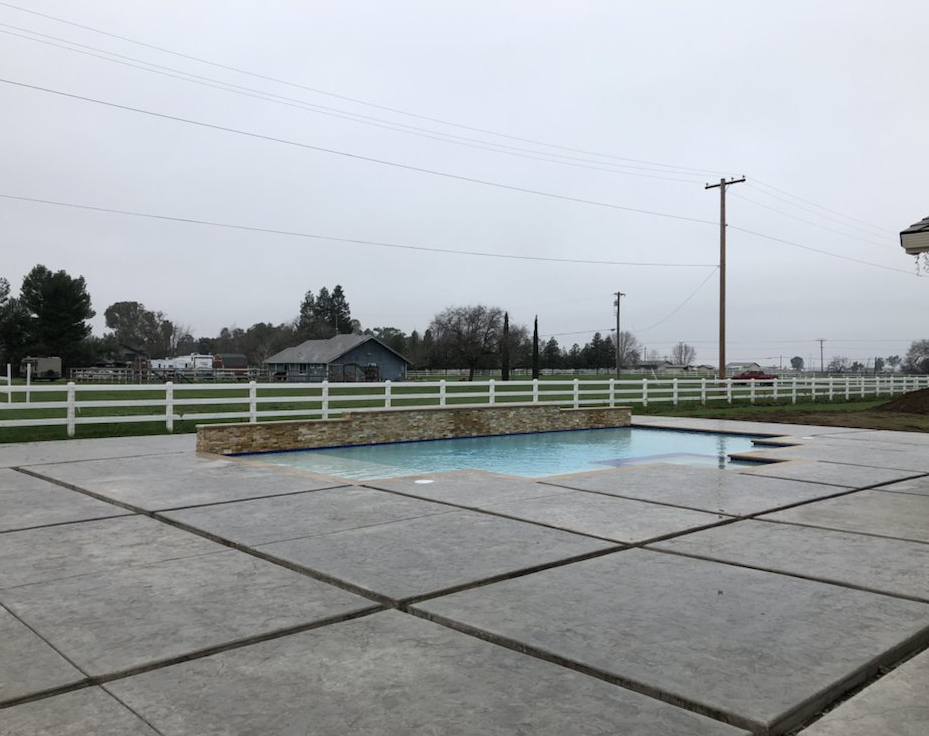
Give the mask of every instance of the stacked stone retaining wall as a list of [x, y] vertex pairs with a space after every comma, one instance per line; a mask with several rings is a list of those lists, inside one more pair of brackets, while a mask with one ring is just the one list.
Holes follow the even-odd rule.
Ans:
[[197, 451], [224, 455], [429, 440], [629, 426], [631, 422], [631, 409], [627, 407], [605, 407], [574, 409], [535, 405], [529, 406], [456, 407], [359, 411], [344, 414], [337, 419], [202, 425], [197, 428]]

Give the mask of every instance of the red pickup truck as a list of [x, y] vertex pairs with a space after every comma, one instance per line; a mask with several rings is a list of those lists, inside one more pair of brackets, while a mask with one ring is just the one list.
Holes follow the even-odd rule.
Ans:
[[748, 371], [736, 374], [732, 376], [732, 380], [745, 381], [757, 380], [770, 382], [778, 378], [778, 376], [773, 374], [768, 374], [759, 370], [757, 371]]

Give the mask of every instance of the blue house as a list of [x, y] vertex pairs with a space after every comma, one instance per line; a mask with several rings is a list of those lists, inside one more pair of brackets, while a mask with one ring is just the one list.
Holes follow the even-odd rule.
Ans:
[[373, 336], [350, 334], [340, 334], [328, 339], [310, 340], [271, 356], [264, 362], [272, 379], [291, 382], [313, 382], [326, 380], [338, 382], [405, 380], [409, 361]]

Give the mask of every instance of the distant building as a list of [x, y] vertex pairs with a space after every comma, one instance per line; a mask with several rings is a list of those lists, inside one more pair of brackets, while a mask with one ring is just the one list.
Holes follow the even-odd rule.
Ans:
[[752, 371], [759, 371], [763, 370], [761, 365], [755, 362], [735, 362], [726, 364], [726, 375], [730, 375]]
[[901, 245], [905, 250], [908, 255], [918, 255], [922, 253], [929, 253], [929, 216], [919, 222], [900, 232], [900, 239]]
[[410, 361], [372, 336], [349, 334], [322, 340], [309, 340], [271, 356], [264, 362], [272, 379], [294, 382], [337, 381], [392, 381], [405, 380]]

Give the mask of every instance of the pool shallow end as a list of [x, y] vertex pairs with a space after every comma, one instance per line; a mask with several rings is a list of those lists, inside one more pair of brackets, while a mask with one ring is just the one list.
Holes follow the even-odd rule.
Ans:
[[201, 425], [197, 429], [197, 452], [231, 455], [319, 448], [359, 446], [399, 442], [493, 436], [569, 430], [625, 427], [631, 424], [631, 407], [600, 407], [569, 409], [545, 405], [496, 405], [476, 407], [455, 406], [345, 412], [337, 419]]

